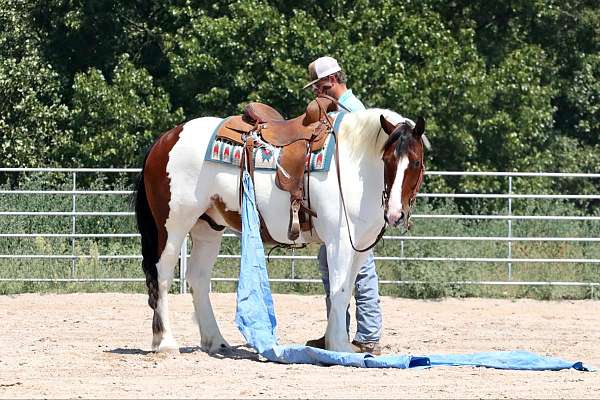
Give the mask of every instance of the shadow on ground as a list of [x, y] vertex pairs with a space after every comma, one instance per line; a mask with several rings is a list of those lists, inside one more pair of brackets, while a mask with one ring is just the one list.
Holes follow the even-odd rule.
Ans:
[[[245, 345], [239, 345], [237, 346], [233, 346], [229, 348], [224, 348], [213, 354], [209, 354], [210, 357], [220, 359], [244, 359], [257, 361], [261, 361], [258, 354]], [[144, 355], [155, 354], [155, 352], [134, 348], [118, 348], [104, 351], [106, 353], [124, 355]], [[203, 352], [203, 350], [198, 346], [179, 347], [179, 353], [184, 354], [189, 354], [197, 352]]]

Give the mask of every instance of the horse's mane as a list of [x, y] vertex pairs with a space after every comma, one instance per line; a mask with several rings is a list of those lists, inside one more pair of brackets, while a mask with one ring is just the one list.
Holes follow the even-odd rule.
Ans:
[[381, 126], [380, 117], [382, 115], [392, 123], [395, 124], [405, 121], [407, 119], [390, 110], [374, 108], [365, 110], [348, 113], [345, 115], [340, 125], [340, 130], [338, 134], [340, 141], [344, 143], [350, 150], [350, 154], [352, 158], [359, 159], [367, 155], [373, 157], [380, 158], [383, 150], [383, 146], [388, 138]]

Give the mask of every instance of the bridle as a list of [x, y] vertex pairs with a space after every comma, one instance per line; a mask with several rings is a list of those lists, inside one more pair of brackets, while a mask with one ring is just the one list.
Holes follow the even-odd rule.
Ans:
[[[418, 176], [417, 180], [411, 189], [408, 202], [409, 206], [403, 225], [405, 229], [402, 235], [408, 232], [411, 228], [410, 219], [416, 202], [416, 198], [424, 177], [425, 170], [423, 156], [424, 158], [424, 153], [422, 151], [420, 160], [417, 160], [419, 165]], [[382, 206], [384, 209], [384, 217], [387, 224], [387, 212], [389, 208], [389, 203], [391, 192], [393, 182], [388, 182], [386, 179], [384, 173], [384, 188], [382, 192]], [[390, 136], [394, 134], [403, 124], [409, 124], [406, 122], [401, 122], [395, 126], [394, 130]], [[387, 146], [382, 150], [384, 151], [391, 146], [395, 145], [396, 141], [387, 144]], [[422, 137], [420, 138], [422, 147], [424, 146]], [[398, 139], [402, 138], [400, 135]]]

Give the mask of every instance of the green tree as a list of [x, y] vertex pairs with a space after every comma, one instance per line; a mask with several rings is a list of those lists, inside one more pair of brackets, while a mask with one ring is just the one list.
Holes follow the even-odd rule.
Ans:
[[183, 115], [180, 109], [172, 110], [168, 95], [159, 87], [154, 84], [153, 79], [147, 71], [134, 66], [127, 55], [123, 55], [108, 81], [98, 69], [91, 69], [86, 73], [76, 74], [73, 89], [73, 97], [71, 130], [73, 134], [69, 143], [62, 150], [73, 166], [102, 167], [132, 167], [141, 165], [146, 149], [159, 134], [183, 120]]
[[27, 17], [29, 10], [28, 5], [18, 1], [0, 0], [0, 26], [4, 26], [0, 34], [0, 117], [0, 153], [4, 166], [17, 167], [37, 167], [58, 164], [57, 154], [54, 150], [64, 144], [68, 110], [63, 101], [58, 74], [41, 56], [40, 49], [43, 45], [43, 37], [36, 34], [31, 22]]
[[[249, 100], [270, 103], [289, 117], [300, 114], [313, 94], [301, 88], [306, 80], [306, 64], [325, 53], [340, 59], [349, 77], [349, 85], [368, 106], [390, 108], [408, 117], [426, 116], [433, 149], [428, 155], [429, 169], [472, 170], [596, 170], [599, 141], [600, 11], [593, 0], [512, 0], [492, 3], [480, 0], [398, 2], [390, 0], [327, 1], [298, 3], [287, 0], [234, 0], [221, 1], [187, 0], [110, 2], [57, 0], [0, 0], [0, 56], [0, 74], [2, 155], [12, 165], [137, 166], [147, 144], [162, 131], [183, 120], [205, 115], [224, 116], [238, 113]], [[456, 190], [481, 190], [481, 181], [474, 179], [428, 179], [429, 189]], [[500, 181], [484, 186], [491, 191], [506, 189]], [[541, 185], [540, 190], [563, 190]]]

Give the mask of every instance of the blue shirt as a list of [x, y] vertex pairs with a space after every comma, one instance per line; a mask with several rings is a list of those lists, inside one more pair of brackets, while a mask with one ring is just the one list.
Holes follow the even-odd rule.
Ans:
[[[347, 91], [342, 94], [338, 100], [339, 103], [350, 111], [356, 111], [365, 110], [366, 108], [362, 102], [353, 94], [352, 90], [348, 89]], [[344, 110], [342, 108], [340, 111]]]

